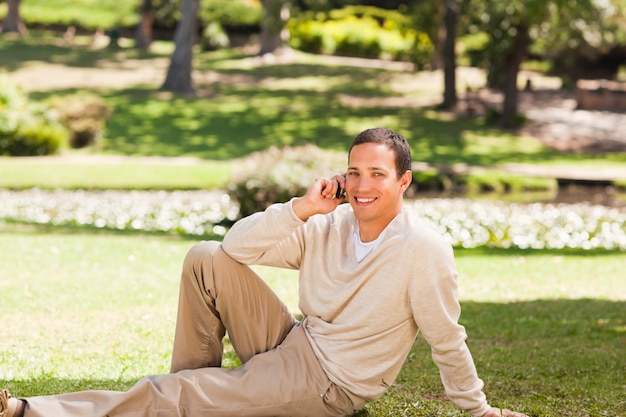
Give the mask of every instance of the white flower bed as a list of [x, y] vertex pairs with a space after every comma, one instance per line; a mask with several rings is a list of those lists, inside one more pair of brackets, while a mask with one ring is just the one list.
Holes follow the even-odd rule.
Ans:
[[[626, 209], [587, 204], [523, 204], [456, 199], [420, 199], [407, 202], [407, 207], [414, 210], [446, 235], [454, 246], [472, 248], [485, 246], [494, 247], [532, 249], [561, 249], [565, 248], [626, 250]], [[122, 230], [153, 231], [202, 236], [211, 234], [224, 235], [227, 229], [224, 225], [236, 219], [238, 215], [238, 206], [222, 191], [103, 191], [99, 192], [75, 191], [46, 191], [33, 189], [20, 191], [0, 190], [0, 219], [36, 224], [86, 226]]]
[[508, 248], [514, 247], [524, 249], [562, 249], [566, 248], [626, 250], [626, 209], [581, 203], [577, 204], [546, 204], [538, 203], [526, 204], [478, 201], [463, 199], [429, 199], [415, 201], [410, 204], [420, 215], [430, 221], [443, 233], [447, 235], [453, 246], [471, 248], [484, 246]]
[[226, 220], [234, 220], [238, 214], [238, 207], [230, 201], [229, 196], [222, 192], [196, 191], [69, 191], [60, 190], [48, 191], [34, 189], [21, 191], [0, 191], [0, 219], [39, 224], [82, 226], [122, 230], [132, 230], [154, 232], [170, 232], [189, 235], [225, 234], [226, 230], [225, 226], [218, 224]]

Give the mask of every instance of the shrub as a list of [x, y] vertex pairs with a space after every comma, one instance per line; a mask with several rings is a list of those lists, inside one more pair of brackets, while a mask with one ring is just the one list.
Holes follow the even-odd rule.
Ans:
[[[203, 27], [210, 22], [215, 22], [224, 27], [245, 27], [258, 26], [262, 18], [263, 9], [260, 1], [250, 0], [234, 0], [230, 1], [212, 0], [204, 0], [200, 2], [198, 14], [200, 22]], [[176, 23], [180, 20], [181, 0], [153, 0], [154, 14], [154, 25], [158, 28], [175, 29]]]
[[489, 192], [503, 193], [508, 192], [518, 193], [530, 191], [555, 191], [558, 186], [556, 180], [547, 178], [539, 178], [529, 177], [491, 170], [483, 172], [476, 172], [469, 175], [462, 179], [461, 182], [465, 182], [466, 190], [471, 194]]
[[26, 94], [21, 91], [17, 86], [4, 77], [0, 77], [0, 155], [19, 156], [29, 156], [53, 154], [66, 145], [68, 138], [68, 133], [55, 112], [43, 104], [31, 102]]
[[378, 39], [383, 36], [384, 31], [380, 29], [378, 22], [369, 16], [358, 18], [354, 16], [348, 16], [339, 21], [331, 21], [326, 24], [331, 28], [330, 34], [335, 37], [336, 43], [336, 48], [334, 53], [340, 55], [370, 58], [380, 58], [382, 54], [381, 46]]
[[209, 22], [203, 32], [202, 38], [200, 42], [203, 51], [212, 51], [220, 49], [229, 47], [230, 43], [228, 36], [224, 30], [221, 24], [217, 22]]
[[313, 145], [308, 145], [301, 147], [287, 147], [279, 148], [273, 147], [265, 151], [255, 153], [235, 163], [235, 171], [233, 177], [233, 182], [229, 187], [229, 196], [239, 203], [240, 213], [242, 217], [264, 209], [273, 203], [286, 201], [295, 196], [303, 195], [316, 178], [322, 176], [327, 177], [344, 172], [347, 161], [347, 153], [323, 150]]
[[379, 9], [374, 7], [354, 6], [332, 11], [328, 13], [306, 14], [304, 18], [290, 20], [291, 46], [297, 49], [309, 52], [333, 55], [342, 55], [397, 60], [411, 61], [421, 68], [429, 62], [434, 52], [434, 48], [427, 34], [413, 29], [411, 21], [399, 12]]
[[263, 14], [263, 7], [260, 1], [250, 0], [233, 0], [229, 1], [213, 0], [203, 0], [201, 3], [201, 8], [199, 12], [202, 22], [217, 22], [225, 27], [248, 27], [260, 25]]
[[96, 95], [85, 93], [71, 95], [62, 97], [55, 97], [50, 102], [51, 106], [59, 113], [61, 119], [70, 130], [70, 145], [74, 148], [82, 148], [91, 145], [103, 135], [106, 122], [112, 111], [111, 107], [105, 103], [105, 101]]

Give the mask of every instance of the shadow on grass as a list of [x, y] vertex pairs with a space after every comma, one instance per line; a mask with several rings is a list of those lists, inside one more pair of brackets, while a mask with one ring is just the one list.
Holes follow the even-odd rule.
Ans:
[[[626, 404], [623, 397], [626, 354], [626, 302], [592, 299], [546, 299], [511, 303], [462, 302], [462, 322], [469, 335], [468, 342], [480, 376], [485, 381], [485, 392], [492, 405], [517, 409], [532, 416], [626, 416]], [[377, 402], [368, 406], [359, 416], [409, 415], [413, 416], [456, 415], [456, 410], [445, 397], [437, 369], [430, 358], [429, 348], [422, 338], [418, 338], [395, 385]]]
[[[102, 90], [100, 94], [114, 107], [114, 112], [106, 126], [106, 135], [101, 144], [101, 150], [106, 153], [129, 155], [173, 156], [192, 156], [209, 159], [233, 159], [274, 146], [300, 146], [311, 143], [323, 148], [346, 151], [353, 137], [363, 129], [376, 126], [386, 126], [403, 134], [410, 142], [415, 160], [445, 165], [462, 162], [472, 165], [488, 165], [504, 162], [537, 162], [553, 160], [558, 153], [548, 149], [526, 149], [526, 143], [514, 137], [486, 129], [479, 119], [458, 119], [451, 121], [440, 118], [437, 113], [426, 108], [355, 107], [344, 105], [338, 97], [346, 92], [344, 86], [337, 86], [324, 91], [316, 91], [264, 88], [258, 84], [215, 84], [210, 87], [211, 91], [205, 97], [185, 97], [157, 91], [150, 88], [137, 88], [107, 91]], [[474, 137], [487, 136], [493, 144], [486, 147], [467, 138], [470, 132]], [[61, 90], [55, 94], [70, 94], [77, 90]], [[38, 93], [38, 98], [46, 98], [49, 93]], [[380, 92], [368, 92], [361, 95], [380, 95]]]
[[0, 37], [0, 68], [10, 72], [15, 71], [35, 61], [51, 64], [59, 64], [72, 67], [99, 68], [105, 61], [122, 63], [125, 59], [151, 59], [164, 56], [162, 55], [132, 48], [126, 49], [92, 49], [87, 45], [77, 45], [69, 46], [63, 43], [63, 33], [31, 31], [26, 38], [16, 37], [12, 38]]

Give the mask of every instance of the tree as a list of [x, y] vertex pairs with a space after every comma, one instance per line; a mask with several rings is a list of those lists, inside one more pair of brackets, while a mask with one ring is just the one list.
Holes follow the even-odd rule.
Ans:
[[[573, 85], [579, 78], [611, 78], [616, 75], [620, 64], [624, 62], [624, 45], [626, 45], [626, 0], [611, 0], [607, 2], [594, 1], [590, 3], [582, 0], [576, 9], [563, 9], [556, 13], [551, 13], [548, 27], [556, 30], [546, 30], [534, 38], [531, 53], [548, 59], [553, 63], [552, 70], [562, 76], [567, 85]], [[605, 65], [608, 59], [610, 65]]]
[[503, 92], [504, 98], [501, 116], [498, 124], [502, 127], [510, 127], [518, 113], [518, 98], [517, 79], [521, 64], [527, 54], [531, 41], [529, 32], [531, 25], [545, 22], [547, 3], [552, 0], [513, 0], [509, 2], [499, 2], [492, 0], [483, 0], [476, 2], [472, 2], [474, 17], [479, 23], [481, 30], [488, 34], [490, 41], [484, 53], [483, 61], [486, 66], [488, 87], [499, 89]]
[[194, 89], [192, 79], [193, 49], [197, 36], [197, 19], [199, 4], [199, 0], [183, 0], [181, 6], [181, 18], [176, 27], [174, 38], [175, 45], [175, 49], [170, 58], [170, 63], [164, 83], [161, 88], [163, 90], [184, 93], [193, 93]]
[[2, 23], [2, 32], [13, 32], [22, 33], [26, 32], [26, 27], [23, 22], [20, 15], [20, 0], [7, 0], [8, 10], [7, 15]]
[[152, 28], [154, 17], [154, 8], [151, 0], [142, 0], [140, 7], [140, 22], [137, 28], [135, 36], [135, 46], [140, 49], [148, 49], [152, 42]]
[[442, 108], [447, 109], [451, 109], [455, 107], [457, 102], [456, 81], [456, 43], [458, 20], [460, 6], [457, 0], [445, 0], [444, 27], [445, 28], [443, 40], [443, 48], [441, 49], [444, 74], [444, 88]]
[[593, 21], [600, 18], [602, 7], [595, 0], [512, 0], [505, 2], [493, 0], [475, 0], [470, 2], [471, 12], [478, 28], [489, 36], [490, 40], [484, 52], [483, 60], [488, 73], [488, 86], [501, 89], [504, 95], [504, 101], [499, 122], [500, 127], [511, 127], [518, 113], [518, 97], [517, 78], [522, 63], [527, 56], [530, 48], [536, 40], [546, 36], [553, 36], [560, 31], [571, 41], [573, 34], [581, 27], [581, 23]]
[[289, 34], [287, 27], [287, 23], [290, 17], [291, 2], [288, 0], [261, 0], [264, 9], [264, 13], [261, 25], [259, 55], [276, 52], [288, 48]]

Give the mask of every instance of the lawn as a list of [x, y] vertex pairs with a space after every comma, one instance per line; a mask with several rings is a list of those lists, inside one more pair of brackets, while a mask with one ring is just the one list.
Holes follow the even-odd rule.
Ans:
[[[0, 230], [0, 292], [4, 295], [0, 308], [4, 329], [0, 345], [0, 385], [25, 396], [86, 389], [126, 389], [143, 375], [168, 372], [174, 326], [180, 266], [186, 251], [195, 241], [172, 237], [103, 233], [46, 233], [32, 227], [4, 225]], [[626, 410], [623, 396], [626, 332], [626, 278], [622, 253], [600, 252], [579, 252], [463, 250], [457, 252], [464, 325], [468, 328], [469, 342], [487, 393], [494, 405], [513, 407], [535, 416], [625, 416]], [[445, 397], [436, 369], [430, 359], [426, 343], [419, 337], [397, 381], [385, 396], [358, 414], [364, 416], [463, 416]], [[297, 312], [297, 280], [293, 272], [261, 268], [257, 269], [293, 310]], [[232, 352], [226, 358], [227, 367], [238, 364]]]
[[[20, 7], [21, 17], [28, 24], [67, 25], [79, 25], [84, 28], [93, 30], [100, 29], [109, 29], [118, 25], [131, 26], [138, 23], [139, 15], [137, 9], [138, 5], [136, 1], [128, 0], [111, 0], [107, 1], [85, 0], [78, 1], [66, 0], [23, 0]], [[6, 4], [0, 4], [0, 16], [4, 16], [6, 12]]]
[[0, 188], [11, 189], [45, 188], [54, 189], [58, 188], [69, 189], [127, 189], [142, 190], [157, 189], [161, 190], [224, 189], [231, 179], [232, 171], [232, 161], [218, 160], [207, 161], [195, 158], [144, 158], [136, 157], [126, 158], [90, 157], [84, 158], [75, 156], [67, 158], [54, 158], [38, 157], [26, 158], [0, 157]]

